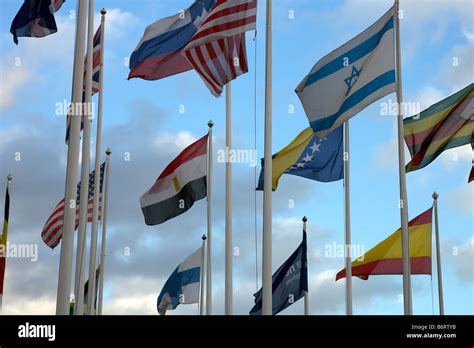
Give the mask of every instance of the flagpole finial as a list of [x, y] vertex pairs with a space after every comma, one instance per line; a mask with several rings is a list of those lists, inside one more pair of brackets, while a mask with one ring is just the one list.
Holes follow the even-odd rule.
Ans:
[[432, 194], [432, 198], [435, 200], [437, 200], [439, 196], [436, 191]]
[[13, 177], [11, 173], [9, 173], [7, 177], [7, 180], [10, 181], [11, 181]]
[[110, 155], [111, 153], [111, 152], [110, 148], [107, 148], [106, 153], [106, 155]]
[[211, 129], [212, 128], [214, 124], [215, 123], [211, 120], [208, 121], [208, 125]]
[[202, 235], [202, 239], [204, 242], [207, 238], [205, 234]]
[[307, 221], [307, 219], [305, 215], [302, 219], [302, 220], [305, 224]]
[[106, 10], [107, 9], [103, 8], [101, 10], [101, 15], [105, 16], [104, 15], [106, 14]]

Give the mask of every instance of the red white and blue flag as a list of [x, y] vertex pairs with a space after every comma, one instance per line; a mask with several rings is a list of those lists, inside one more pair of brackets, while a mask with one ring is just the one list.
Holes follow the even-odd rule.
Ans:
[[[63, 226], [64, 214], [64, 197], [56, 206], [53, 210], [53, 212], [48, 218], [41, 233], [41, 237], [48, 246], [53, 249], [58, 245], [61, 239]], [[95, 171], [92, 171], [89, 176], [88, 204], [87, 209], [87, 222], [92, 222], [93, 204], [95, 177]], [[103, 163], [100, 168], [99, 205], [99, 220], [101, 219], [102, 203], [102, 192], [103, 182], [105, 163]], [[75, 204], [76, 206], [76, 212], [75, 229], [77, 229], [79, 222], [80, 192], [81, 186], [81, 182], [80, 181], [77, 186], [77, 195]]]
[[14, 19], [11, 25], [10, 32], [12, 33], [15, 44], [18, 44], [18, 37], [43, 37], [57, 32], [56, 22], [54, 17], [54, 13], [59, 10], [65, 1], [63, 0], [25, 0], [23, 4]]
[[225, 84], [248, 71], [245, 40], [245, 32], [256, 29], [257, 0], [218, 0], [215, 6], [206, 18], [199, 29], [185, 48], [183, 53], [189, 63], [199, 74], [213, 95], [218, 96], [222, 93]]
[[[93, 56], [92, 79], [92, 95], [96, 94], [99, 90], [100, 77], [101, 61], [101, 51], [102, 47], [101, 30], [101, 26], [99, 26], [93, 39]], [[70, 120], [71, 115], [68, 112], [66, 119], [66, 135], [65, 140], [66, 144], [69, 144]], [[83, 94], [82, 100], [84, 104], [85, 98], [85, 88], [86, 82], [85, 80], [86, 76], [87, 56], [86, 56], [84, 65]], [[81, 122], [81, 132], [83, 128], [83, 122]]]
[[128, 78], [141, 78], [147, 80], [156, 80], [190, 70], [192, 67], [182, 55], [182, 50], [189, 42], [216, 3], [216, 0], [196, 0], [189, 8], [173, 16], [161, 19], [150, 25], [146, 28], [143, 36], [130, 58], [129, 66], [130, 70]]

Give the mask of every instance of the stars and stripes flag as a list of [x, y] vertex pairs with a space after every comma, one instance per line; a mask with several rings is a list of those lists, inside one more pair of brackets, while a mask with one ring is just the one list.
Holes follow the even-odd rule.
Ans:
[[[101, 30], [101, 26], [99, 26], [94, 36], [93, 43], [93, 56], [92, 79], [92, 95], [93, 95], [99, 92], [100, 72], [101, 67], [100, 65], [100, 61], [102, 45]], [[70, 121], [71, 115], [69, 111], [66, 118], [66, 134], [65, 141], [67, 145], [69, 143]], [[85, 98], [86, 74], [87, 56], [86, 56], [84, 64], [83, 94], [82, 99], [84, 103]], [[81, 132], [83, 128], [83, 122], [81, 122]]]
[[183, 51], [183, 55], [201, 77], [214, 96], [219, 96], [222, 92], [225, 84], [248, 71], [246, 52], [245, 32], [256, 29], [257, 0], [218, 0], [209, 14]]
[[[41, 233], [41, 237], [48, 246], [53, 249], [58, 245], [61, 239], [64, 215], [64, 197], [56, 206], [47, 220]], [[95, 171], [92, 171], [89, 176], [88, 206], [87, 207], [87, 222], [92, 222], [93, 205], [95, 177]], [[103, 178], [104, 174], [105, 163], [103, 163], [100, 168], [99, 209], [99, 219], [101, 219], [102, 197]], [[77, 186], [76, 212], [75, 229], [77, 229], [79, 221], [80, 193], [81, 183], [79, 182]]]

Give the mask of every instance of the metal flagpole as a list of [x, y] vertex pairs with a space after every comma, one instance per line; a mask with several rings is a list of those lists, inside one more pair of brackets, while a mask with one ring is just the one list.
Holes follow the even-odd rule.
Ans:
[[211, 119], [208, 123], [209, 130], [208, 131], [208, 153], [207, 157], [208, 161], [207, 186], [207, 259], [206, 292], [206, 315], [212, 315], [212, 198], [212, 154], [212, 128], [214, 124]]
[[[309, 298], [308, 291], [305, 291], [304, 296], [304, 315], [309, 315]], [[306, 232], [307, 219], [305, 215], [302, 220], [303, 222], [303, 230], [305, 234]]]
[[346, 282], [346, 294], [345, 298], [346, 302], [346, 315], [352, 315], [352, 283], [351, 254], [351, 236], [350, 213], [350, 157], [349, 134], [349, 121], [344, 122], [344, 192], [345, 214], [345, 250], [344, 248], [345, 256]]
[[272, 200], [272, 106], [272, 0], [267, 0], [266, 17], [266, 51], [265, 86], [265, 106], [264, 151], [264, 188], [263, 211], [263, 243], [262, 266], [262, 315], [272, 315]]
[[[8, 221], [4, 221], [4, 225], [6, 222], [6, 227], [5, 229], [5, 225], [2, 233], [2, 237], [1, 241], [0, 241], [4, 248], [4, 255], [1, 255], [6, 258], [6, 251], [7, 237], [6, 235], [8, 231]], [[13, 178], [11, 174], [8, 174], [7, 179], [7, 193], [9, 197], [11, 192], [12, 180]], [[3, 294], [4, 293], [0, 294], [0, 314], [3, 310]], [[8, 203], [8, 210], [9, 208], [9, 201]], [[4, 282], [4, 278], [2, 281]], [[9, 216], [6, 217], [9, 218]]]
[[103, 67], [105, 47], [104, 28], [105, 30], [105, 19], [106, 9], [101, 9], [101, 43], [100, 78], [100, 84], [98, 102], [97, 129], [95, 159], [95, 168], [93, 204], [92, 226], [91, 237], [89, 269], [88, 313], [90, 315], [94, 315], [94, 300], [95, 298], [96, 264], [98, 225], [99, 205], [100, 176], [101, 156], [102, 111], [103, 97], [103, 89], [104, 71]]
[[89, 0], [87, 46], [84, 98], [84, 116], [82, 117], [83, 123], [82, 160], [79, 217], [76, 257], [75, 274], [75, 298], [74, 315], [83, 315], [84, 277], [84, 268], [86, 236], [89, 183], [90, 159], [91, 126], [93, 113], [91, 104], [92, 102], [92, 81], [94, 21], [94, 0]]
[[397, 117], [398, 135], [399, 174], [400, 190], [400, 209], [401, 214], [403, 270], [403, 288], [404, 310], [404, 315], [412, 315], [412, 309], [410, 263], [409, 241], [408, 222], [408, 205], [406, 183], [404, 148], [404, 133], [402, 109], [403, 98], [402, 91], [401, 53], [400, 52], [400, 32], [399, 9], [399, 0], [395, 0], [395, 13], [396, 41], [397, 87], [396, 85], [397, 95], [398, 113]]
[[202, 240], [201, 261], [201, 267], [200, 286], [200, 290], [199, 305], [200, 315], [204, 315], [204, 279], [205, 273], [204, 269], [205, 259], [205, 247], [206, 235], [202, 235]]
[[74, 234], [76, 215], [76, 206], [75, 204], [77, 192], [78, 165], [79, 155], [81, 112], [80, 110], [78, 115], [76, 111], [82, 109], [77, 107], [78, 103], [82, 103], [84, 62], [84, 58], [86, 19], [86, 0], [79, 0], [77, 7], [77, 15], [75, 44], [73, 77], [72, 100], [72, 110], [70, 124], [70, 132], [67, 159], [66, 180], [64, 200], [64, 217], [61, 246], [56, 309], [56, 315], [69, 315], [72, 269], [73, 249], [74, 239]]
[[232, 188], [231, 184], [232, 178], [232, 166], [229, 155], [232, 148], [232, 140], [231, 123], [232, 113], [231, 84], [229, 81], [226, 85], [226, 148], [227, 152], [225, 185], [226, 189], [225, 198], [225, 315], [233, 315], [233, 267], [232, 263], [233, 253], [232, 246], [233, 242], [232, 229]]
[[439, 305], [440, 315], [444, 315], [444, 301], [443, 296], [442, 275], [441, 262], [440, 245], [439, 232], [438, 213], [438, 209], [437, 200], [439, 196], [435, 191], [432, 196], [434, 201], [433, 201], [435, 220], [436, 247], [437, 259], [437, 267], [438, 283], [438, 287]]
[[102, 210], [102, 227], [101, 244], [100, 267], [99, 273], [98, 306], [97, 311], [98, 315], [102, 315], [103, 296], [104, 282], [105, 265], [106, 251], [106, 235], [108, 203], [109, 179], [110, 164], [110, 160], [111, 150], [108, 148], [106, 151], [105, 179], [104, 188], [104, 196]]

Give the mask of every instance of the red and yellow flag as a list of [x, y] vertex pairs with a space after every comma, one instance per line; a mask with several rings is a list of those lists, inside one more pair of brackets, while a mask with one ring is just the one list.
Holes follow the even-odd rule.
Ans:
[[[370, 275], [403, 274], [402, 244], [401, 237], [401, 229], [398, 230], [359, 258], [352, 262], [352, 276], [356, 276], [364, 280], [368, 279]], [[431, 274], [431, 246], [432, 224], [432, 207], [409, 222], [409, 240], [410, 260], [411, 274]], [[342, 269], [336, 276], [336, 281], [346, 276], [346, 270]]]

